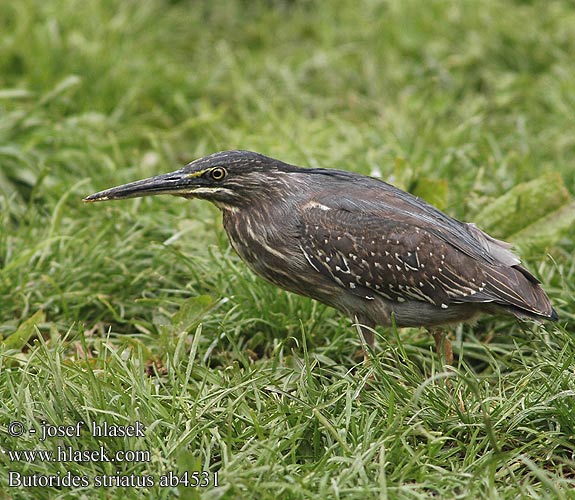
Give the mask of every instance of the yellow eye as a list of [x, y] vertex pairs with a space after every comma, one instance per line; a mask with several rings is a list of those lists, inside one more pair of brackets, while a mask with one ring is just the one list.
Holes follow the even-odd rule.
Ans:
[[227, 174], [227, 172], [224, 168], [220, 167], [216, 167], [211, 170], [210, 174], [213, 180], [218, 181], [222, 180]]

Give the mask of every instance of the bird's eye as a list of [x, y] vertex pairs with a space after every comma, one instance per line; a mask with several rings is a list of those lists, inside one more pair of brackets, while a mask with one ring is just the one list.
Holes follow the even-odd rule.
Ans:
[[218, 181], [222, 180], [226, 175], [227, 173], [225, 169], [220, 167], [216, 167], [211, 170], [210, 174], [213, 180]]

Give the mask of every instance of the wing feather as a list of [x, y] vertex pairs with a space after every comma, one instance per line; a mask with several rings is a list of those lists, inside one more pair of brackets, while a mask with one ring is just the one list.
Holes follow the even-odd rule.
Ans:
[[[402, 302], [407, 300], [426, 302], [445, 309], [451, 304], [470, 302], [492, 302], [534, 315], [553, 317], [554, 312], [547, 297], [534, 279], [529, 279], [530, 274], [518, 265], [519, 261], [505, 244], [486, 235], [482, 240], [476, 240], [475, 252], [466, 251], [459, 241], [452, 242], [450, 236], [427, 227], [413, 219], [401, 220], [396, 210], [385, 216], [362, 211], [329, 207], [323, 200], [321, 204], [309, 203], [302, 211], [301, 250], [314, 269], [350, 292], [368, 299], [378, 295], [388, 300]], [[473, 226], [465, 232], [470, 238], [485, 234]]]

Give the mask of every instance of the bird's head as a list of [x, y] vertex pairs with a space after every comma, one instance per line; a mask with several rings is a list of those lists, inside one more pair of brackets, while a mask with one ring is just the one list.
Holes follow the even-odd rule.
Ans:
[[196, 160], [176, 171], [114, 187], [88, 196], [83, 201], [92, 202], [114, 200], [164, 194], [209, 200], [222, 208], [239, 206], [255, 202], [263, 197], [273, 196], [280, 184], [288, 182], [285, 174], [303, 170], [254, 152], [236, 150], [217, 153]]

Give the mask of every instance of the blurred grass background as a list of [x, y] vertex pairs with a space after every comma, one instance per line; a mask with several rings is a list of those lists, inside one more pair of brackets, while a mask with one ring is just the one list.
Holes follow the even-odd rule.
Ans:
[[[5, 498], [140, 498], [195, 498], [466, 498], [571, 497], [574, 474], [574, 230], [568, 224], [535, 245], [517, 238], [526, 266], [542, 280], [561, 316], [559, 325], [519, 325], [508, 319], [486, 319], [454, 332], [460, 361], [449, 388], [424, 330], [382, 331], [374, 364], [356, 366], [353, 357], [359, 346], [354, 328], [331, 309], [275, 289], [253, 276], [230, 250], [216, 209], [205, 203], [165, 198], [86, 206], [80, 200], [93, 191], [175, 169], [202, 155], [225, 149], [251, 149], [302, 166], [334, 167], [375, 175], [431, 199], [456, 218], [481, 223], [499, 237], [510, 237], [522, 230], [521, 221], [552, 197], [568, 212], [575, 187], [575, 9], [570, 1], [381, 1], [215, 1], [22, 0], [0, 3], [0, 332], [5, 340], [0, 366], [2, 448], [52, 448], [56, 443], [7, 436], [6, 425], [16, 417], [34, 427], [43, 419], [59, 424], [86, 421], [126, 423], [139, 418], [151, 428], [144, 439], [109, 441], [108, 447], [152, 449], [152, 462], [114, 466], [98, 463], [77, 464], [5, 462], [0, 486]], [[8, 470], [47, 475], [71, 470], [78, 474], [151, 474], [190, 469], [220, 471], [220, 488], [8, 489]], [[97, 439], [64, 439], [75, 448], [94, 448]], [[559, 216], [550, 210], [539, 232]]]

